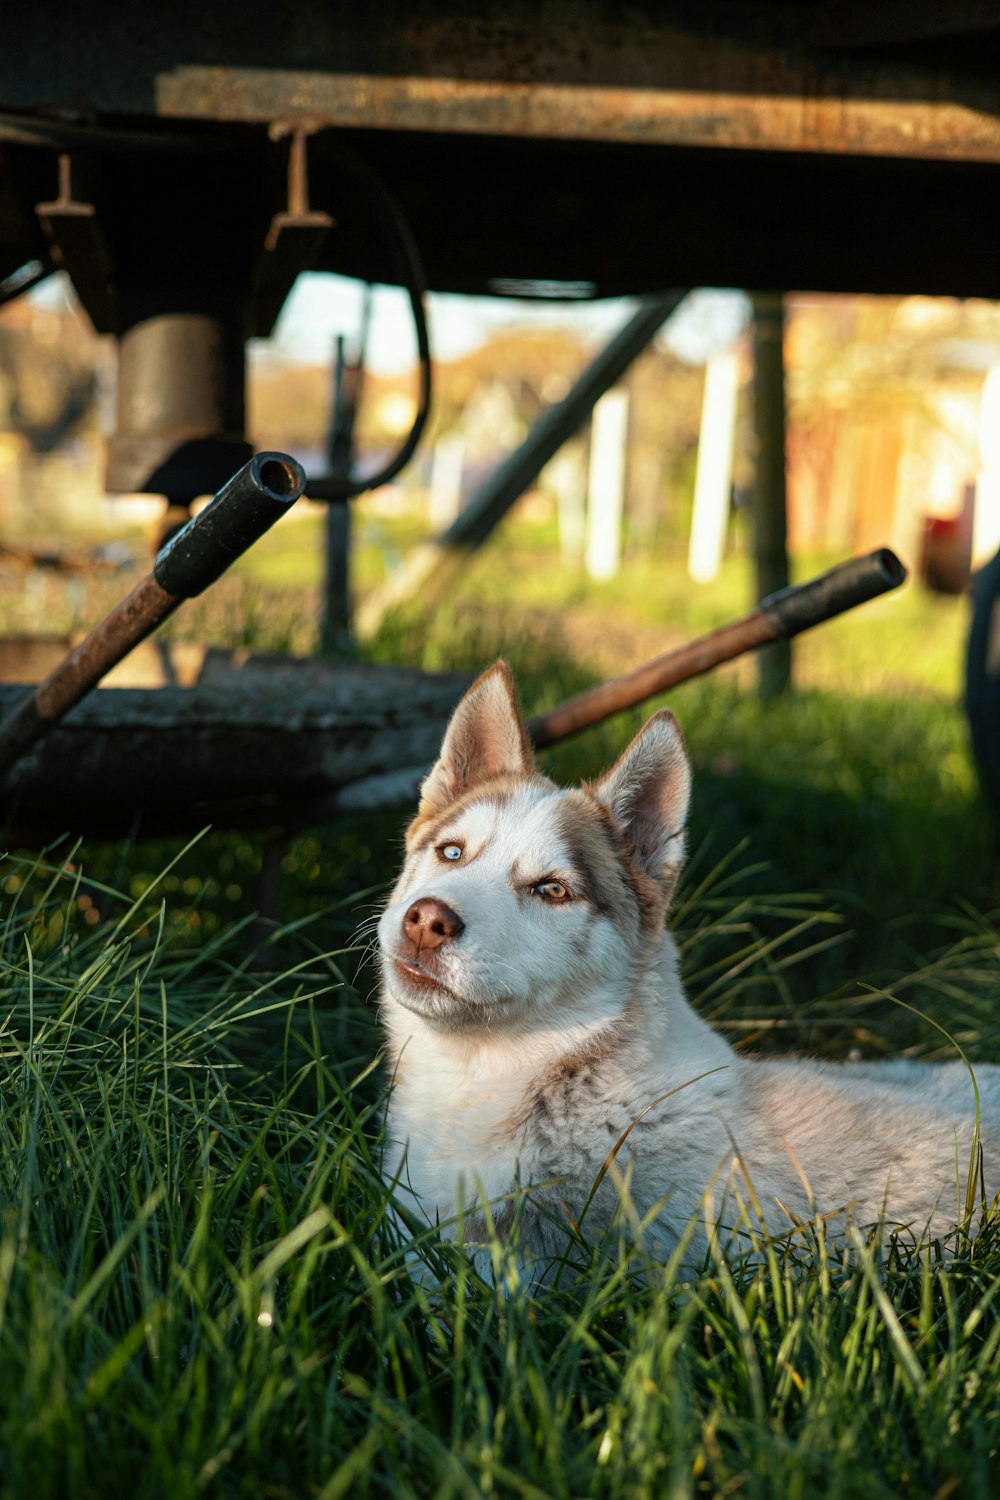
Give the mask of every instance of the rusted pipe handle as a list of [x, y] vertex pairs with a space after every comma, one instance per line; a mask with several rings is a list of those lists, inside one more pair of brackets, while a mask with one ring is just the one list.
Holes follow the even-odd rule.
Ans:
[[305, 472], [294, 458], [279, 452], [261, 452], [220, 489], [206, 507], [168, 541], [157, 556], [153, 571], [156, 581], [168, 593], [178, 599], [194, 597], [205, 590], [277, 520], [301, 494], [306, 484]]
[[778, 638], [788, 638], [897, 587], [906, 579], [906, 568], [889, 548], [880, 548], [868, 554], [846, 561], [807, 583], [784, 589], [765, 598], [758, 607]]
[[277, 520], [302, 493], [306, 475], [296, 460], [282, 453], [266, 452], [257, 455], [217, 492], [209, 504], [162, 548], [149, 575], [65, 658], [34, 691], [30, 691], [0, 725], [0, 782], [13, 764], [99, 682], [106, 673], [163, 622], [184, 599], [200, 593]]
[[629, 673], [585, 691], [528, 722], [528, 731], [534, 745], [539, 749], [567, 737], [742, 654], [780, 638], [789, 637], [898, 586], [905, 579], [906, 570], [890, 549], [880, 549], [837, 566], [813, 581], [770, 595], [751, 614], [644, 664]]

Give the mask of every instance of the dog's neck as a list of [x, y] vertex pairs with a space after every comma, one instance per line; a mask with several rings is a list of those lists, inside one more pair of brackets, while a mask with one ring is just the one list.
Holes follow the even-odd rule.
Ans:
[[655, 960], [637, 977], [624, 1000], [619, 990], [604, 997], [591, 995], [578, 1010], [570, 1006], [564, 1015], [502, 1023], [446, 1028], [391, 1002], [385, 1016], [390, 1041], [391, 1065], [399, 1086], [416, 1074], [462, 1080], [469, 1089], [490, 1082], [523, 1085], [569, 1058], [587, 1056], [615, 1061], [620, 1068], [642, 1071], [653, 1055], [662, 1067], [665, 1055], [671, 1055], [681, 1070], [730, 1064], [734, 1057], [727, 1043], [696, 1015], [686, 1000], [678, 974], [676, 945], [666, 932]]
[[621, 1016], [610, 1011], [605, 1016], [561, 1025], [521, 1023], [513, 1027], [448, 1029], [400, 1009], [387, 1020], [391, 1044], [400, 1079], [417, 1069], [429, 1073], [441, 1070], [462, 1075], [472, 1086], [490, 1080], [527, 1080], [564, 1058], [600, 1046], [617, 1045], [623, 1025]]

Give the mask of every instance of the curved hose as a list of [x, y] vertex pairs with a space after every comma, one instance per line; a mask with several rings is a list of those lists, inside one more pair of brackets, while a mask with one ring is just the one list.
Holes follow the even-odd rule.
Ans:
[[345, 500], [385, 484], [407, 464], [418, 445], [430, 412], [432, 381], [432, 366], [424, 302], [426, 286], [422, 262], [411, 229], [394, 195], [382, 177], [363, 156], [347, 145], [338, 142], [336, 151], [339, 162], [362, 189], [382, 222], [400, 281], [408, 295], [414, 323], [419, 363], [419, 383], [417, 411], [409, 432], [394, 456], [372, 476], [325, 476], [308, 482], [306, 494], [312, 499]]

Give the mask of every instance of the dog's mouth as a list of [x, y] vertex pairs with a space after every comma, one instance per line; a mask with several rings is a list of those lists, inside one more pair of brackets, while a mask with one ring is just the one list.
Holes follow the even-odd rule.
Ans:
[[392, 962], [397, 972], [412, 988], [428, 992], [427, 997], [430, 1001], [432, 992], [456, 1004], [463, 1004], [461, 998], [436, 974], [417, 959], [410, 959], [394, 956]]
[[459, 993], [417, 958], [405, 958], [397, 954], [383, 955], [383, 961], [389, 959], [397, 979], [404, 981], [395, 987], [395, 998], [403, 1008], [417, 1014], [456, 1026], [481, 1024], [513, 997], [505, 996], [484, 996], [466, 992]]
[[447, 987], [441, 983], [440, 979], [418, 961], [414, 959], [405, 959], [397, 956], [392, 959], [397, 970], [411, 982], [422, 987], [430, 987], [447, 991]]

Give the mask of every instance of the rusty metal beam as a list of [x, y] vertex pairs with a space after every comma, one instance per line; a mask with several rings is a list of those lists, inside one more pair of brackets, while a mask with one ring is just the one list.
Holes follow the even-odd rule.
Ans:
[[231, 69], [190, 66], [174, 71], [156, 90], [163, 117], [264, 123], [278, 116], [289, 121], [308, 120], [312, 128], [365, 128], [593, 142], [1000, 163], [1000, 121], [995, 98], [986, 108], [944, 97], [867, 98], [862, 85], [846, 78], [827, 79], [821, 69], [803, 67], [792, 84], [734, 75], [729, 87], [711, 89], [510, 82], [501, 77], [484, 80], [436, 76], [341, 75], [278, 70], [250, 78]]
[[[691, 0], [534, 0], [530, 6], [503, 0], [382, 0], [378, 7], [317, 7], [312, 0], [202, 0], [196, 32], [181, 8], [165, 8], [155, 27], [136, 27], [128, 0], [106, 0], [98, 9], [53, 0], [18, 13], [18, 47], [0, 56], [0, 261], [7, 270], [45, 250], [38, 219], [22, 210], [51, 195], [43, 147], [111, 161], [93, 199], [121, 269], [142, 263], [147, 281], [171, 284], [155, 305], [125, 309], [121, 330], [160, 312], [215, 312], [231, 287], [245, 293], [251, 255], [281, 201], [268, 183], [269, 129], [309, 131], [313, 212], [336, 214], [337, 230], [322, 243], [299, 232], [292, 267], [318, 251], [316, 268], [383, 282], [399, 278], [365, 204], [336, 164], [333, 147], [346, 137], [386, 179], [413, 228], [433, 290], [480, 293], [527, 282], [588, 284], [602, 297], [686, 284], [996, 297], [999, 293], [997, 168], [1000, 164], [1000, 13], [985, 0], [895, 0], [867, 7], [861, 1]], [[173, 223], [188, 229], [198, 204], [199, 286], [213, 282], [210, 306], [179, 273], [198, 258]]]
[[[19, 15], [19, 45], [0, 61], [0, 108], [64, 115], [67, 99], [88, 114], [181, 120], [442, 132], [511, 137], [1000, 162], [999, 24], [979, 2], [936, 7], [893, 0], [889, 24], [877, 22], [884, 7], [843, 2], [794, 6], [775, 0], [738, 4], [707, 0], [697, 8], [677, 0], [639, 0], [613, 7], [600, 0], [538, 0], [530, 7], [489, 0], [458, 8], [441, 0], [388, 0], [376, 7], [318, 7], [310, 0], [287, 0], [281, 7], [233, 0], [202, 0], [196, 34], [182, 9], [165, 9], [154, 27], [135, 28], [126, 0], [109, 0], [97, 10], [52, 0]], [[854, 51], [866, 35], [882, 45]]]

